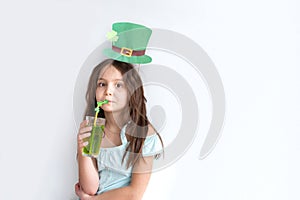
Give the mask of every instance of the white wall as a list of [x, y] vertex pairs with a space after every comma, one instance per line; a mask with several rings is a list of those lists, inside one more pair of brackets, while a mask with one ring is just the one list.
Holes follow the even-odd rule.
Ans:
[[145, 199], [180, 199], [231, 200], [300, 199], [298, 188], [300, 178], [299, 141], [300, 82], [297, 78], [299, 71], [300, 18], [298, 13], [300, 5], [297, 1], [273, 1], [269, 0], [239, 1], [204, 0], [172, 1], [79, 1], [62, 0], [50, 1], [30, 1], [20, 1], [0, 2], [0, 20], [1, 24], [0, 51], [1, 109], [0, 193], [0, 199], [74, 199], [74, 185], [77, 179], [76, 152], [76, 127], [73, 114], [73, 93], [75, 82], [82, 65], [91, 52], [105, 40], [105, 33], [111, 29], [111, 24], [116, 21], [131, 21], [152, 27], [172, 30], [183, 34], [191, 38], [203, 48], [214, 62], [223, 81], [226, 97], [226, 120], [221, 139], [212, 153], [205, 160], [198, 160], [199, 151], [205, 135], [200, 134], [185, 155], [172, 166], [153, 174]]

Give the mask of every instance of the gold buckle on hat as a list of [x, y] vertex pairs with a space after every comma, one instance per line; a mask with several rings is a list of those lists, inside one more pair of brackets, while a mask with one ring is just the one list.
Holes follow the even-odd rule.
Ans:
[[122, 47], [120, 53], [122, 55], [129, 57], [131, 57], [133, 50], [125, 47]]

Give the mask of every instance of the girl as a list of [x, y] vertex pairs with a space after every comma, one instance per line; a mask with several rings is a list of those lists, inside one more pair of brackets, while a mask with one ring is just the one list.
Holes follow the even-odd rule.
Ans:
[[105, 118], [104, 136], [102, 140], [100, 153], [97, 158], [86, 157], [82, 155], [82, 148], [88, 144], [82, 141], [83, 139], [90, 136], [92, 128], [87, 126], [86, 120], [81, 123], [77, 139], [78, 157], [79, 181], [75, 186], [76, 194], [83, 200], [95, 199], [104, 200], [138, 200], [142, 199], [143, 194], [146, 189], [151, 173], [153, 159], [158, 158], [157, 149], [163, 146], [161, 137], [155, 130], [147, 118], [144, 93], [140, 76], [132, 64], [112, 59], [107, 59], [94, 68], [90, 78], [86, 95], [87, 105], [85, 113], [86, 116], [94, 116], [97, 101], [108, 100], [108, 103], [101, 106], [99, 117]]

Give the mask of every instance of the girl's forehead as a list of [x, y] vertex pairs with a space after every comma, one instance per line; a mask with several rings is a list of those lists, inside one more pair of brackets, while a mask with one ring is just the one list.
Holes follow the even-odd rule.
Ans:
[[108, 65], [106, 66], [100, 71], [98, 79], [102, 78], [108, 80], [122, 79], [123, 77], [120, 71], [119, 71], [112, 65]]

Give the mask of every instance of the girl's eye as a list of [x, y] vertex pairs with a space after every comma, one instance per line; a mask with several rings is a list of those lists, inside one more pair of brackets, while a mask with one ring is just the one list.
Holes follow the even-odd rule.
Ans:
[[123, 83], [118, 83], [117, 82], [116, 87], [119, 88], [123, 87]]
[[99, 83], [98, 84], [99, 87], [104, 87], [105, 85], [105, 83], [101, 82]]

